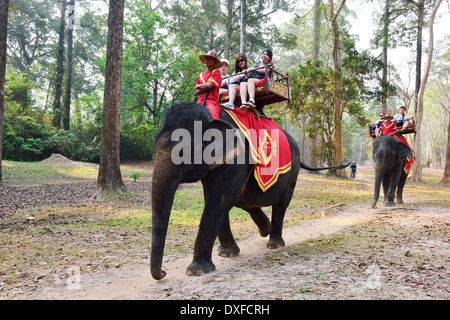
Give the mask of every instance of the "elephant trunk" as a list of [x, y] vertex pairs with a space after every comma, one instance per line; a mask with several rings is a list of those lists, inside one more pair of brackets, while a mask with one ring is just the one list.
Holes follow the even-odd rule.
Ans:
[[159, 280], [163, 279], [167, 273], [162, 269], [162, 262], [166, 237], [168, 228], [169, 219], [174, 197], [177, 188], [179, 184], [178, 171], [170, 160], [170, 152], [158, 150], [156, 155], [154, 171], [152, 182], [152, 235], [151, 252], [150, 265], [151, 273], [154, 279]]

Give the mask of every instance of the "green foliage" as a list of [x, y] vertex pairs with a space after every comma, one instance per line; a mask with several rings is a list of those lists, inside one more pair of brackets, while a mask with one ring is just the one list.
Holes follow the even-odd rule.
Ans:
[[120, 151], [121, 159], [128, 159], [151, 160], [153, 155], [153, 139], [155, 128], [147, 122], [144, 122], [138, 125], [131, 124], [124, 124], [121, 126]]
[[169, 65], [170, 48], [165, 44], [168, 40], [168, 35], [163, 33], [164, 22], [156, 12], [151, 11], [148, 4], [135, 1], [129, 4], [130, 9], [129, 16], [124, 23], [124, 46], [122, 79], [124, 91], [122, 95], [122, 100], [126, 107], [130, 117], [140, 120], [153, 121], [157, 119], [164, 102], [164, 95], [158, 95], [160, 88], [164, 88], [170, 80], [166, 71]]
[[19, 160], [22, 161], [39, 160], [42, 153], [46, 147], [47, 140], [50, 136], [46, 126], [37, 122], [32, 117], [22, 116], [24, 117], [10, 118], [5, 118], [3, 137], [3, 159]]
[[[210, 50], [216, 50], [219, 55], [223, 53], [226, 33], [225, 30], [229, 27], [231, 31], [231, 37], [229, 45], [230, 57], [221, 57], [229, 59], [236, 55], [240, 50], [240, 1], [234, 1], [232, 9], [231, 25], [227, 26], [227, 1], [211, 0], [196, 1], [186, 0], [176, 0], [165, 3], [162, 9], [168, 23], [169, 30], [179, 38], [185, 44], [192, 48], [197, 52], [206, 52]], [[260, 54], [262, 50], [273, 45], [277, 40], [276, 36], [277, 32], [270, 18], [270, 13], [278, 12], [288, 9], [288, 1], [282, 0], [269, 1], [263, 0], [246, 0], [247, 9], [246, 24], [247, 50], [246, 54], [249, 59], [258, 62]], [[291, 38], [285, 40], [293, 42]]]
[[33, 87], [33, 83], [30, 79], [29, 73], [25, 72], [17, 72], [11, 68], [7, 68], [5, 76], [5, 113], [8, 114], [30, 114], [33, 102], [32, 95], [31, 91]]
[[129, 177], [135, 182], [140, 179], [141, 174], [138, 172], [132, 172]]
[[79, 160], [93, 162], [97, 162], [99, 158], [100, 145], [99, 141], [93, 141], [89, 139], [92, 134], [87, 130], [76, 131], [54, 130], [49, 127], [49, 125], [43, 122], [40, 123], [31, 117], [25, 116], [18, 116], [14, 117], [6, 117], [4, 125], [3, 150], [3, 158], [6, 159], [20, 161], [38, 161], [47, 158], [53, 153], [57, 153], [74, 160]]
[[364, 127], [369, 123], [364, 107], [371, 101], [378, 101], [381, 97], [379, 89], [372, 81], [381, 67], [380, 60], [373, 58], [367, 51], [359, 52], [355, 49], [354, 41], [343, 31], [341, 42], [343, 53], [341, 59], [341, 71], [335, 70], [321, 61], [313, 62], [309, 60], [305, 63], [299, 65], [298, 69], [291, 72], [290, 76], [292, 99], [288, 107], [292, 111], [295, 121], [300, 121], [303, 114], [308, 116], [305, 130], [310, 137], [322, 136], [322, 153], [318, 156], [327, 156], [330, 160], [333, 150], [333, 136], [336, 123], [336, 117], [334, 108], [335, 98], [340, 98], [342, 112], [347, 115], [351, 125], [359, 128]]

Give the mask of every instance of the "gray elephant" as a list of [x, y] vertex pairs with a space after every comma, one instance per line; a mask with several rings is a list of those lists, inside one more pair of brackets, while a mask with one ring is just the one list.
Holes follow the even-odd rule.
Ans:
[[395, 204], [403, 204], [403, 190], [408, 174], [404, 171], [405, 159], [414, 157], [409, 146], [389, 135], [388, 135], [378, 137], [373, 140], [373, 157], [375, 165], [375, 178], [374, 195], [372, 205], [374, 209], [379, 198], [381, 184], [383, 185], [384, 197], [384, 206], [395, 206]]
[[[338, 166], [322, 168], [312, 168], [300, 162], [299, 148], [291, 136], [285, 133], [291, 152], [291, 169], [278, 177], [277, 182], [264, 192], [260, 188], [253, 174], [254, 166], [250, 162], [249, 145], [247, 139], [241, 139], [240, 132], [229, 114], [221, 109], [220, 119], [213, 119], [207, 108], [198, 104], [180, 104], [171, 106], [166, 113], [161, 129], [155, 139], [155, 163], [152, 182], [152, 240], [150, 266], [152, 276], [159, 281], [167, 274], [162, 268], [162, 259], [170, 214], [175, 192], [181, 183], [201, 181], [203, 186], [205, 204], [194, 249], [193, 260], [187, 269], [187, 275], [200, 275], [216, 270], [211, 258], [215, 238], [219, 238], [219, 255], [226, 257], [236, 256], [240, 250], [231, 232], [228, 213], [233, 206], [241, 208], [249, 213], [264, 237], [270, 235], [267, 248], [278, 248], [285, 245], [282, 235], [282, 228], [284, 216], [292, 197], [300, 167], [310, 170], [341, 169], [349, 165], [349, 163]], [[189, 136], [206, 135], [208, 130], [224, 136], [232, 134], [231, 149], [228, 141], [209, 139], [195, 143], [188, 139], [179, 139], [185, 132]], [[219, 157], [209, 162], [200, 156], [214, 144]], [[272, 217], [271, 222], [260, 208], [272, 205]], [[235, 161], [238, 157], [242, 161]]]

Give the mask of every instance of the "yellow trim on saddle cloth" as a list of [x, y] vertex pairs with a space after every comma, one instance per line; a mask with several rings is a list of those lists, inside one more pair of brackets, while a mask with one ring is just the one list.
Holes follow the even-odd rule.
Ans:
[[[264, 181], [262, 178], [261, 170], [265, 169], [264, 166], [269, 164], [273, 157], [277, 157], [276, 146], [277, 142], [272, 140], [272, 137], [268, 133], [266, 129], [263, 137], [259, 137], [259, 146], [255, 145], [251, 138], [249, 129], [246, 125], [241, 122], [235, 113], [230, 110], [224, 109], [230, 116], [241, 130], [249, 143], [251, 155], [253, 160], [258, 164], [254, 166], [254, 176], [259, 186], [264, 192], [277, 182], [279, 175], [289, 172], [291, 168], [291, 161], [283, 166], [275, 169], [268, 181]], [[269, 154], [266, 156], [267, 152], [264, 152], [264, 148], [271, 149]], [[262, 160], [260, 157], [261, 154]]]
[[269, 189], [272, 185], [276, 183], [280, 174], [283, 174], [289, 172], [291, 168], [291, 162], [290, 162], [283, 167], [279, 168], [277, 168], [275, 173], [272, 175], [271, 179], [266, 182], [263, 181], [261, 177], [261, 166], [256, 166], [254, 172], [254, 176], [258, 183], [258, 184], [263, 191], [264, 192]]
[[261, 164], [261, 162], [259, 158], [258, 151], [256, 147], [251, 140], [249, 129], [241, 122], [235, 113], [230, 111], [231, 110], [224, 109], [232, 118], [238, 126], [242, 131], [248, 142], [249, 142], [251, 154], [253, 159], [256, 163]]

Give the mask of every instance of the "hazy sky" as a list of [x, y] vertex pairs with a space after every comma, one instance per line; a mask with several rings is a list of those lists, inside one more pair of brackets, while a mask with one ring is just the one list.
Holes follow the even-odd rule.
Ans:
[[[370, 49], [370, 39], [371, 41], [375, 29], [372, 14], [375, 10], [377, 4], [371, 3], [365, 4], [363, 8], [361, 8], [361, 0], [349, 0], [347, 2], [350, 9], [354, 10], [358, 14], [356, 19], [350, 18], [352, 27], [351, 32], [353, 34], [358, 34], [360, 38], [356, 46], [360, 49]], [[414, 61], [413, 48], [408, 48], [400, 47], [398, 48], [388, 50], [388, 63], [393, 64], [401, 74], [403, 82], [407, 81], [408, 75], [407, 61]], [[435, 44], [445, 36], [450, 34], [450, 10], [448, 7], [447, 1], [443, 1], [438, 11], [433, 30], [434, 30], [434, 42]], [[423, 47], [424, 49], [428, 48], [429, 29], [425, 28], [423, 34]], [[425, 63], [427, 57], [425, 52], [422, 59], [423, 63]], [[414, 71], [411, 76], [415, 76]], [[380, 49], [377, 50], [381, 53]]]

